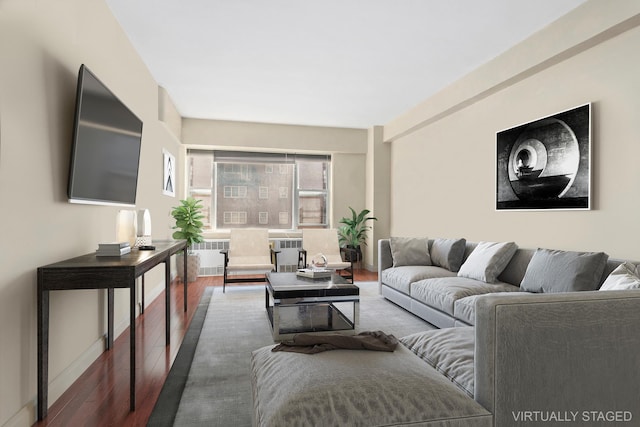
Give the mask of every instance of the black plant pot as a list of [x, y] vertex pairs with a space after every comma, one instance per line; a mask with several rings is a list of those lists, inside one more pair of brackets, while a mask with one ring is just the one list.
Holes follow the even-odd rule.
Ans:
[[342, 254], [343, 252], [343, 257], [345, 262], [355, 262], [353, 263], [359, 262], [362, 258], [362, 254], [361, 247], [359, 246], [355, 247], [351, 245], [348, 245], [347, 247], [343, 249]]

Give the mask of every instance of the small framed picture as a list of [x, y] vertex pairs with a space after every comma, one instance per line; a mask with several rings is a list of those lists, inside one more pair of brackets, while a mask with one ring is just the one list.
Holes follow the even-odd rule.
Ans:
[[591, 187], [591, 104], [586, 104], [581, 106], [498, 132], [496, 150], [496, 210], [590, 210]]
[[166, 150], [163, 150], [163, 194], [170, 196], [175, 197], [175, 157], [171, 153]]

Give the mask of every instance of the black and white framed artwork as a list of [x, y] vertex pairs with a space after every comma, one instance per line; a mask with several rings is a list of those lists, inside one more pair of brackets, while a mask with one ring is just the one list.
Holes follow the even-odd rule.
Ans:
[[163, 194], [170, 196], [175, 197], [175, 157], [171, 153], [166, 150], [163, 150]]
[[557, 209], [590, 210], [591, 187], [591, 104], [585, 104], [575, 108], [558, 113], [521, 125], [497, 132], [496, 169], [496, 210], [548, 210]]

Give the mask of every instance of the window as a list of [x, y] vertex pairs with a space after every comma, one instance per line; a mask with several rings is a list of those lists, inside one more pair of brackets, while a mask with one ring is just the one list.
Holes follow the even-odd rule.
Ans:
[[263, 225], [268, 224], [268, 212], [259, 212], [259, 221], [258, 219], [259, 224]]
[[249, 169], [248, 165], [232, 163], [226, 163], [222, 165], [222, 171], [224, 176], [231, 179], [248, 180], [249, 178]]
[[298, 202], [298, 222], [300, 227], [309, 226], [315, 226], [328, 223], [328, 212], [326, 208], [328, 204], [328, 163], [324, 162], [310, 161], [301, 161], [297, 163], [297, 186], [296, 190]]
[[260, 186], [259, 189], [259, 198], [262, 199], [268, 199], [269, 197], [269, 187], [265, 186]]
[[212, 216], [213, 208], [212, 188], [214, 180], [213, 178], [214, 166], [213, 157], [210, 152], [200, 151], [192, 151], [187, 157], [187, 162], [186, 169], [188, 173], [187, 182], [188, 180], [188, 191], [189, 195], [194, 197], [203, 201], [203, 213], [204, 217], [203, 222], [204, 224], [203, 229], [211, 229], [213, 226], [210, 220]]
[[205, 219], [205, 229], [227, 229], [240, 226], [249, 227], [263, 227], [273, 229], [295, 229], [307, 227], [328, 228], [329, 194], [329, 174], [331, 157], [327, 155], [307, 155], [280, 153], [263, 153], [188, 149], [186, 158], [188, 175], [188, 195], [203, 200]]
[[224, 197], [227, 198], [246, 198], [247, 196], [247, 186], [225, 186], [224, 189]]
[[223, 214], [224, 224], [232, 224], [234, 225], [247, 224], [247, 212], [231, 211], [225, 211]]

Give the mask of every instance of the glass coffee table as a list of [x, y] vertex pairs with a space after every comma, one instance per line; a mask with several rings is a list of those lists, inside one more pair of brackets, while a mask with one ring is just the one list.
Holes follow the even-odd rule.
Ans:
[[295, 273], [285, 273], [271, 272], [266, 274], [265, 299], [265, 305], [269, 320], [271, 324], [274, 342], [291, 338], [297, 333], [318, 333], [339, 332], [347, 334], [353, 334], [358, 326], [359, 312], [359, 287], [349, 283], [339, 275], [333, 274], [330, 278], [314, 279], [299, 276]]

